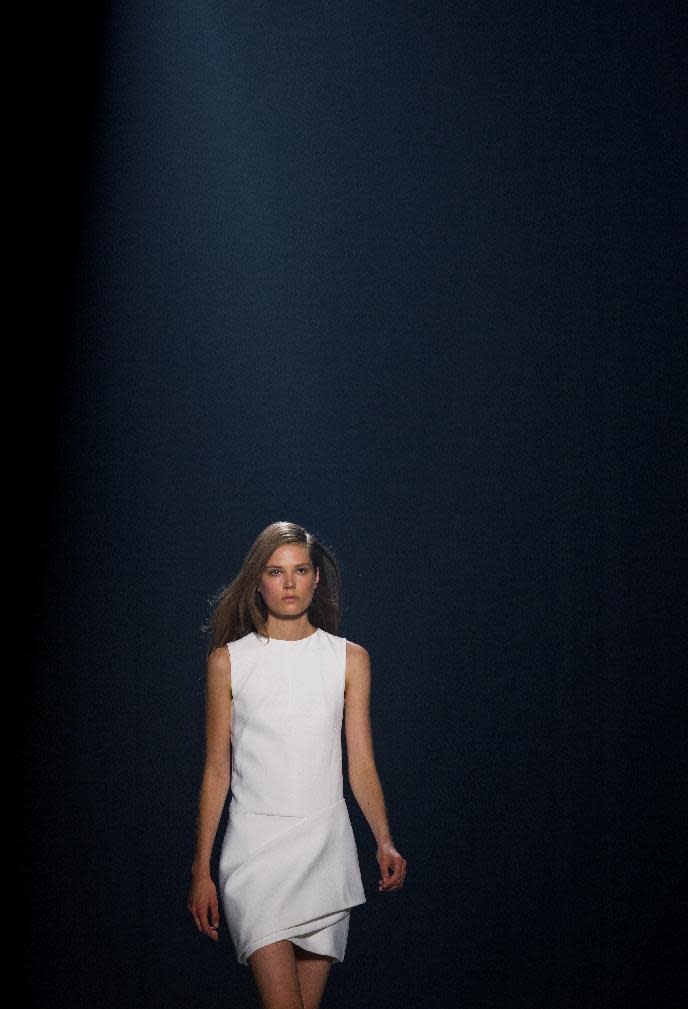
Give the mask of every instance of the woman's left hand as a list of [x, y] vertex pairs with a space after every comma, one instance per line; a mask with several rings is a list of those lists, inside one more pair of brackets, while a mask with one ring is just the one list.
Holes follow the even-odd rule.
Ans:
[[[392, 841], [382, 843], [378, 847], [376, 856], [381, 872], [381, 878], [378, 882], [378, 891], [383, 892], [397, 890], [403, 886], [406, 874], [407, 862], [396, 849]], [[391, 875], [387, 874], [391, 871]]]

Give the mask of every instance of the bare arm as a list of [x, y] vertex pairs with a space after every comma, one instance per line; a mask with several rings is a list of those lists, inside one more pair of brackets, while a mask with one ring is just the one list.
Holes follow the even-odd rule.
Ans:
[[199, 795], [196, 831], [196, 849], [192, 867], [192, 875], [196, 878], [210, 876], [210, 860], [218, 825], [231, 783], [231, 756], [230, 752], [232, 709], [231, 680], [231, 663], [228, 648], [222, 647], [213, 651], [208, 658], [206, 693], [206, 742], [204, 771]]
[[345, 728], [349, 781], [356, 800], [368, 822], [378, 844], [391, 840], [383, 793], [374, 758], [370, 712], [371, 671], [369, 653], [361, 646], [347, 640], [347, 654], [345, 696]]
[[394, 891], [402, 887], [405, 880], [407, 863], [397, 850], [391, 837], [382, 788], [374, 760], [370, 714], [370, 694], [371, 674], [369, 653], [361, 646], [347, 640], [347, 653], [345, 691], [345, 726], [349, 781], [354, 795], [374, 834], [378, 847], [376, 856], [381, 872], [378, 889], [382, 891]]

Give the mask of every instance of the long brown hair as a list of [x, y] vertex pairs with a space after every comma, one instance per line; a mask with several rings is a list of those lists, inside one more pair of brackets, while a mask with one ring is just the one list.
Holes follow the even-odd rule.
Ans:
[[288, 521], [278, 521], [269, 525], [258, 535], [247, 554], [240, 570], [232, 582], [225, 586], [210, 600], [211, 614], [203, 629], [208, 635], [207, 653], [253, 631], [266, 636], [267, 608], [261, 595], [257, 591], [262, 573], [269, 558], [276, 549], [288, 543], [302, 543], [307, 547], [311, 562], [319, 573], [319, 581], [307, 614], [310, 623], [334, 634], [338, 632], [341, 616], [341, 580], [339, 568], [332, 551], [315, 536], [299, 525]]

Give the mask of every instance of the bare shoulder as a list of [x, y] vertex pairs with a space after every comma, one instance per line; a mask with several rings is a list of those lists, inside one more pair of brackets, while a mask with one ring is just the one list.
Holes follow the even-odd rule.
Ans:
[[370, 656], [366, 648], [359, 644], [347, 639], [346, 646], [346, 679], [348, 684], [359, 681], [367, 681], [370, 677]]
[[346, 651], [347, 665], [350, 661], [353, 664], [365, 663], [370, 661], [370, 657], [368, 652], [365, 647], [348, 639], [346, 641]]
[[208, 680], [225, 684], [231, 689], [231, 660], [229, 650], [226, 646], [220, 646], [212, 651], [208, 656], [207, 664]]

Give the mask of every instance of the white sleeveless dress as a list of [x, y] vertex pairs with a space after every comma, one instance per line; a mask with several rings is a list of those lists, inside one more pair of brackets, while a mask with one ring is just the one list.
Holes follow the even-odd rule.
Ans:
[[238, 962], [244, 964], [255, 949], [286, 938], [307, 950], [344, 961], [351, 908], [366, 902], [353, 832], [343, 792], [341, 739], [346, 658], [346, 639], [321, 629], [298, 641], [266, 639], [253, 632], [229, 644], [233, 698], [231, 802], [219, 861], [219, 883], [222, 903]]

